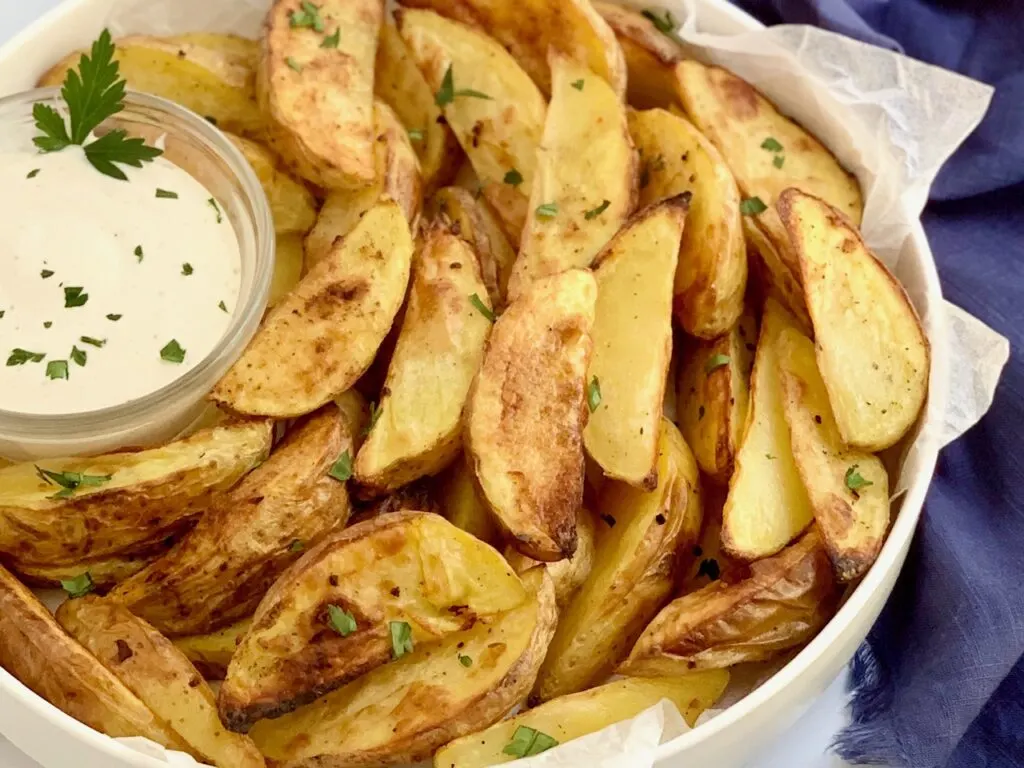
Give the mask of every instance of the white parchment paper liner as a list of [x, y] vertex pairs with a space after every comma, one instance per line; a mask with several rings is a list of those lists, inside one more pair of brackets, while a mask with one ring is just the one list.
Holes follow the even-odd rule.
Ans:
[[[765, 93], [785, 113], [797, 119], [829, 147], [861, 183], [866, 202], [862, 231], [867, 242], [903, 282], [928, 328], [947, 326], [950, 340], [949, 402], [945, 413], [930, 426], [944, 445], [974, 425], [990, 407], [998, 379], [1010, 353], [1007, 340], [962, 310], [944, 301], [936, 304], [925, 295], [921, 273], [901, 259], [938, 169], [982, 119], [993, 93], [989, 86], [909, 58], [811, 27], [786, 25], [737, 35], [715, 35], [699, 0], [664, 0], [658, 4], [682, 23], [677, 33], [693, 57], [729, 68]], [[664, 701], [636, 717], [516, 764], [528, 768], [548, 768], [585, 765], [589, 768], [648, 768], [654, 764], [657, 746], [687, 729], [672, 705]], [[270, 0], [103, 0], [112, 10], [105, 22], [115, 35], [218, 31], [256, 37]], [[170, 752], [144, 739], [120, 739], [125, 745], [174, 766], [198, 765], [190, 756]], [[748, 691], [731, 687], [726, 700], [732, 703]], [[83, 46], [100, 30], [81, 30]], [[915, 465], [913, 448], [904, 461], [905, 470]], [[52, 51], [52, 60], [66, 52]], [[764, 674], [746, 679], [764, 680]]]

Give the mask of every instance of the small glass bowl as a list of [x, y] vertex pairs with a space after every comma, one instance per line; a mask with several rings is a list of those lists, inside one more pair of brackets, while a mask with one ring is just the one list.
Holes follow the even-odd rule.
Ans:
[[[87, 412], [63, 414], [27, 414], [3, 410], [0, 392], [0, 457], [16, 460], [88, 455], [160, 445], [174, 438], [202, 417], [207, 407], [206, 395], [241, 354], [255, 332], [266, 308], [275, 259], [274, 227], [267, 198], [253, 170], [233, 143], [209, 121], [170, 101], [147, 94], [127, 92], [124, 110], [103, 124], [97, 132], [120, 127], [152, 144], [162, 137], [164, 156], [198, 180], [218, 199], [238, 238], [241, 256], [241, 281], [238, 303], [227, 331], [209, 355], [182, 377], [149, 394], [123, 404]], [[11, 128], [15, 133], [31, 128], [33, 104], [46, 103], [62, 108], [58, 88], [42, 88], [0, 98], [0, 133]]]

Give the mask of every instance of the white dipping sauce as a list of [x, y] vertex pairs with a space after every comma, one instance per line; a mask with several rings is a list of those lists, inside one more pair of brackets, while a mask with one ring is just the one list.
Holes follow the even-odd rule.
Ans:
[[[41, 155], [33, 149], [0, 152], [0, 342], [0, 410], [32, 414], [78, 413], [123, 404], [155, 391], [186, 374], [211, 352], [228, 329], [240, 292], [241, 253], [233, 227], [209, 191], [185, 171], [161, 157], [138, 168], [121, 166], [130, 180], [121, 181], [102, 174], [87, 161], [80, 145]], [[61, 373], [65, 362], [67, 378], [50, 378]], [[158, 189], [178, 196], [158, 196]]]

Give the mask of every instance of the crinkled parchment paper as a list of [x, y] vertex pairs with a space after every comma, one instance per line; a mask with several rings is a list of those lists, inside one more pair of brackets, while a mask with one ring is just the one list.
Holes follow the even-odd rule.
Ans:
[[[959, 436], [987, 411], [1008, 353], [1008, 341], [962, 310], [925, 294], [925, 272], [902, 256], [909, 252], [910, 239], [938, 169], [982, 119], [993, 92], [989, 86], [899, 55], [817, 29], [803, 26], [782, 26], [735, 35], [714, 34], [723, 28], [722, 13], [693, 0], [660, 1], [683, 24], [677, 32], [693, 57], [727, 67], [757, 87], [822, 140], [859, 179], [867, 199], [862, 230], [866, 240], [903, 282], [934, 339], [947, 332], [949, 381], [938, 381], [933, 374], [932, 391], [949, 391], [944, 414], [931, 414], [923, 435], [944, 444]], [[106, 19], [96, 18], [95, 29], [75, 29], [82, 45], [93, 38], [104, 20], [114, 34], [165, 34], [204, 30], [257, 36], [269, 0], [101, 0], [112, 11]], [[516, 764], [528, 768], [586, 765], [590, 768], [647, 768], [654, 764], [657, 745], [687, 729], [673, 707], [664, 701], [635, 718]], [[168, 752], [143, 739], [125, 739], [123, 743], [173, 765], [197, 765], [189, 756]], [[903, 462], [903, 475], [912, 477], [920, 459], [912, 448]], [[746, 691], [729, 690], [728, 701], [734, 701]], [[54, 59], [66, 51], [52, 51]]]

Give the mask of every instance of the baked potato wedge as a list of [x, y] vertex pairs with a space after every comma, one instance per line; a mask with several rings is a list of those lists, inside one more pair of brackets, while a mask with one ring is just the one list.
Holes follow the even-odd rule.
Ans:
[[807, 491], [818, 527], [838, 579], [846, 583], [863, 575], [878, 556], [888, 527], [890, 508], [888, 475], [882, 461], [874, 455], [845, 446], [830, 407], [827, 390], [816, 365], [814, 341], [793, 330], [785, 330], [781, 336], [778, 351], [778, 362], [786, 419], [789, 426], [795, 462]]
[[511, 545], [507, 545], [504, 551], [505, 558], [516, 573], [521, 575], [540, 564], [546, 568], [554, 586], [556, 603], [560, 612], [564, 611], [589, 575], [593, 567], [596, 533], [596, 527], [593, 514], [585, 508], [581, 508], [577, 521], [577, 546], [573, 555], [569, 558], [550, 563], [541, 563], [520, 553]]
[[501, 533], [486, 502], [478, 490], [475, 475], [468, 456], [464, 455], [452, 463], [440, 482], [440, 512], [449, 522], [480, 540], [496, 547], [500, 547], [502, 543]]
[[430, 9], [444, 16], [481, 29], [507, 49], [545, 94], [552, 94], [554, 76], [550, 70], [549, 50], [571, 57], [606, 81], [621, 101], [626, 91], [627, 71], [621, 50], [612, 31], [587, 0], [569, 0], [556, 4], [540, 0], [524, 0], [518, 3], [508, 3], [503, 0], [407, 0], [406, 6]]
[[138, 550], [161, 541], [182, 528], [209, 505], [213, 494], [227, 489], [268, 455], [273, 430], [268, 420], [227, 422], [157, 448], [85, 458], [65, 458], [16, 464], [0, 470], [0, 552], [23, 564], [65, 564]]
[[296, 288], [272, 310], [243, 354], [209, 395], [215, 403], [235, 412], [290, 418], [310, 413], [329, 401], [332, 397], [351, 388], [370, 365], [405, 298], [413, 248], [409, 228], [398, 203], [385, 199], [368, 211], [348, 236], [335, 241], [328, 256], [312, 267]]
[[196, 668], [206, 680], [222, 680], [226, 675], [228, 666], [238, 644], [251, 625], [251, 619], [246, 618], [221, 629], [209, 633], [184, 636], [172, 640], [175, 646]]
[[414, 649], [395, 661], [378, 668], [309, 705], [280, 718], [258, 722], [249, 734], [263, 753], [282, 768], [356, 768], [360, 766], [414, 763], [429, 758], [438, 747], [466, 734], [485, 728], [503, 717], [527, 696], [557, 621], [554, 590], [545, 570], [537, 567], [523, 577], [529, 593], [525, 601], [509, 611], [479, 619], [470, 629], [450, 635], [438, 643], [417, 643]]
[[47, 564], [41, 565], [10, 560], [5, 563], [23, 582], [32, 586], [60, 588], [61, 582], [74, 580], [87, 573], [90, 580], [97, 590], [104, 592], [118, 583], [136, 574], [167, 551], [173, 543], [173, 539], [169, 545], [162, 543], [147, 547], [136, 553], [119, 553], [96, 559], [90, 559], [59, 564]]
[[747, 419], [750, 379], [757, 336], [756, 319], [746, 311], [727, 333], [714, 340], [687, 339], [683, 347], [677, 387], [678, 425], [701, 469], [715, 484], [726, 485], [733, 473], [734, 460], [744, 435]]
[[227, 133], [229, 138], [241, 152], [254, 171], [267, 197], [273, 218], [275, 231], [278, 236], [293, 233], [306, 233], [313, 225], [317, 216], [317, 203], [307, 186], [279, 167], [280, 159], [266, 147], [254, 141]]
[[259, 106], [266, 119], [267, 138], [273, 148], [296, 174], [319, 187], [348, 189], [369, 186], [375, 178], [372, 147], [374, 139], [373, 108], [374, 69], [379, 34], [384, 14], [384, 0], [322, 0], [311, 15], [299, 0], [274, 0], [265, 19], [261, 60], [257, 69], [256, 90]]
[[630, 719], [665, 699], [671, 701], [692, 728], [702, 712], [714, 704], [721, 696], [728, 684], [730, 674], [725, 670], [705, 670], [675, 677], [622, 679], [588, 690], [557, 698], [498, 723], [483, 731], [464, 736], [442, 747], [434, 757], [434, 768], [484, 768], [516, 760], [505, 748], [513, 743], [520, 728], [527, 728], [550, 737], [558, 745], [600, 730], [621, 721]]
[[[267, 461], [247, 475], [236, 487], [216, 500], [188, 535], [162, 557], [138, 574], [117, 586], [109, 596], [168, 635], [187, 635], [213, 631], [253, 614], [260, 600], [281, 573], [300, 557], [304, 548], [346, 523], [350, 510], [348, 495], [339, 471], [350, 471], [355, 435], [340, 410], [331, 403], [292, 428]], [[336, 461], [344, 466], [335, 470]]]
[[493, 308], [500, 309], [505, 305], [508, 282], [516, 255], [515, 251], [511, 248], [498, 220], [486, 202], [477, 198], [468, 190], [458, 187], [444, 187], [434, 194], [431, 207], [433, 216], [449, 223], [453, 232], [470, 244], [478, 256], [482, 275]]
[[424, 233], [414, 261], [411, 285], [401, 328], [377, 411], [378, 416], [355, 460], [354, 475], [363, 492], [377, 497], [422, 477], [439, 473], [462, 452], [462, 418], [471, 385], [483, 359], [484, 347], [492, 326], [487, 295], [474, 250], [442, 223], [434, 222]]
[[463, 157], [455, 137], [434, 100], [434, 94], [409, 52], [396, 27], [385, 22], [381, 28], [376, 63], [374, 86], [376, 96], [395, 112], [408, 132], [410, 140], [420, 164], [425, 195], [452, 181]]
[[534, 282], [522, 297], [511, 303], [494, 325], [482, 366], [470, 394], [465, 440], [483, 494], [500, 525], [514, 541], [517, 550], [533, 558], [549, 562], [571, 557], [576, 547], [576, 517], [582, 504], [584, 467], [583, 434], [587, 418], [585, 377], [592, 350], [591, 334], [597, 292], [594, 277], [585, 270], [572, 270]]
[[218, 700], [223, 721], [234, 730], [246, 730], [258, 719], [279, 717], [330, 692], [401, 655], [394, 628], [403, 626], [415, 644], [426, 644], [470, 627], [489, 616], [512, 610], [527, 601], [526, 589], [498, 552], [435, 515], [424, 513], [397, 513], [378, 516], [329, 537], [311, 549], [275, 583], [259, 605], [250, 628], [233, 656]]
[[781, 302], [805, 332], [811, 332], [812, 326], [799, 273], [791, 269], [782, 251], [750, 217], [746, 215], [743, 222], [743, 229], [747, 245], [748, 263], [755, 286], [761, 296], [771, 295]]
[[620, 482], [606, 481], [599, 499], [599, 510], [605, 529], [598, 534], [592, 572], [562, 616], [532, 694], [540, 702], [579, 691], [604, 680], [626, 656], [644, 628], [670, 598], [682, 560], [689, 555], [701, 532], [702, 510], [699, 471], [691, 453], [675, 426], [666, 420], [662, 423], [658, 460], [658, 487], [649, 493]]
[[[117, 39], [114, 58], [129, 89], [149, 93], [174, 101], [209, 119], [223, 129], [256, 139], [262, 136], [266, 125], [255, 96], [256, 70], [260, 55], [259, 42], [231, 35], [191, 34], [171, 37], [129, 36]], [[82, 52], [78, 51], [65, 57], [41, 77], [38, 83], [40, 87], [62, 85], [68, 70], [77, 68]]]
[[666, 380], [672, 352], [672, 284], [690, 196], [684, 195], [648, 207], [634, 215], [599, 255], [594, 272], [598, 291], [592, 335], [594, 348], [588, 374], [588, 406], [591, 412], [584, 434], [584, 445], [589, 456], [600, 465], [606, 476], [652, 491], [657, 485], [656, 463]]
[[398, 203], [410, 227], [414, 227], [418, 219], [422, 202], [422, 181], [419, 163], [407, 132], [391, 109], [379, 100], [374, 103], [375, 142], [373, 146], [375, 173], [374, 181], [364, 188], [346, 190], [336, 189], [328, 193], [314, 226], [305, 240], [305, 254], [307, 269], [322, 260], [329, 254], [339, 238], [348, 235], [366, 213], [385, 197]]
[[553, 88], [531, 188], [530, 199], [520, 249], [509, 280], [508, 293], [513, 301], [535, 280], [573, 268], [588, 268], [601, 250], [624, 223], [636, 207], [637, 161], [626, 119], [625, 108], [613, 89], [593, 72], [567, 56], [552, 51], [551, 62]]
[[41, 697], [85, 725], [113, 737], [143, 736], [167, 748], [188, 752], [192, 751], [183, 739], [91, 654], [63, 631], [48, 610], [33, 593], [0, 565], [0, 666]]
[[741, 581], [749, 576], [749, 565], [730, 556], [722, 549], [721, 533], [722, 525], [722, 509], [725, 499], [725, 489], [712, 486], [705, 489], [703, 500], [704, 512], [703, 526], [699, 541], [692, 551], [693, 559], [681, 582], [676, 594], [688, 594], [720, 579], [729, 584]]
[[832, 574], [831, 564], [816, 530], [811, 530], [798, 541], [778, 554], [752, 564], [750, 578], [732, 585], [717, 581], [702, 589], [677, 599], [664, 608], [649, 625], [617, 672], [624, 675], [660, 677], [685, 674], [691, 670], [721, 668], [744, 662], [764, 661], [785, 650], [804, 643], [816, 634], [832, 616], [837, 605], [838, 593]]
[[532, 187], [536, 164], [536, 155], [544, 127], [546, 104], [538, 88], [512, 57], [498, 42], [477, 30], [429, 11], [400, 8], [395, 17], [400, 33], [450, 126], [478, 176], [483, 195], [495, 210], [512, 245], [518, 247], [526, 217], [529, 191]]
[[738, 448], [723, 513], [722, 537], [725, 550], [737, 559], [752, 561], [775, 554], [796, 538], [813, 520], [812, 508], [795, 463], [786, 419], [778, 370], [778, 347], [781, 334], [788, 329], [796, 329], [795, 319], [777, 302], [769, 297], [765, 304], [750, 385], [750, 396], [746, 427]]
[[66, 601], [57, 609], [56, 618], [65, 630], [99, 660], [101, 664], [160, 718], [169, 724], [201, 759], [221, 768], [262, 768], [266, 762], [248, 737], [227, 731], [219, 721], [214, 694], [194, 666], [170, 641], [146, 622], [136, 617], [122, 605], [90, 596]]
[[747, 279], [747, 255], [740, 211], [740, 194], [735, 181], [717, 149], [685, 118], [660, 109], [629, 112], [629, 128], [641, 155], [640, 202], [642, 206], [685, 193], [692, 194], [675, 275], [674, 308], [679, 323], [690, 335], [711, 339], [726, 333], [736, 322], [742, 310]]
[[272, 308], [282, 301], [295, 287], [301, 280], [304, 267], [304, 256], [303, 235], [299, 233], [291, 233], [283, 235], [278, 235], [276, 239], [276, 249], [274, 271], [272, 278], [268, 301], [268, 308]]
[[818, 363], [843, 442], [868, 451], [878, 451], [897, 443], [914, 425], [926, 399], [930, 369], [930, 347], [919, 318], [903, 287], [864, 243], [858, 231], [842, 213], [822, 199], [792, 188], [783, 192], [778, 208], [794, 250], [798, 256], [806, 300], [813, 324]]
[[639, 109], [668, 108], [677, 103], [674, 66], [684, 58], [682, 47], [677, 42], [657, 28], [650, 19], [630, 8], [613, 2], [595, 2], [593, 6], [613, 31], [623, 52], [628, 74], [627, 91], [627, 102]]

